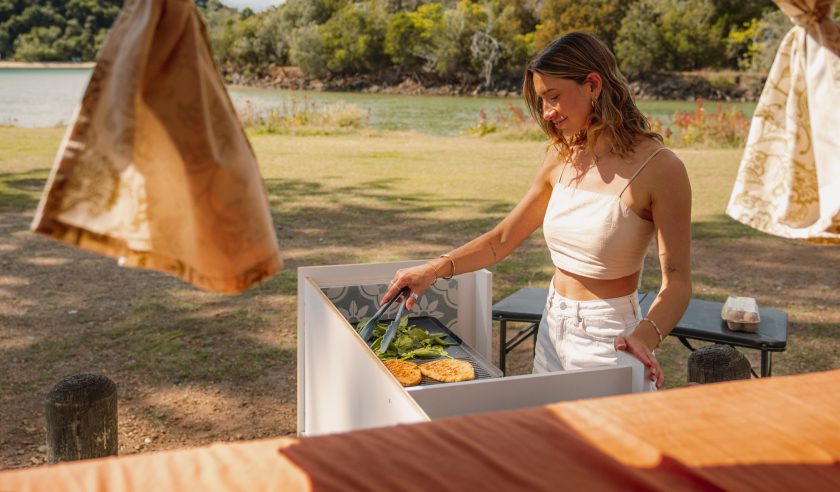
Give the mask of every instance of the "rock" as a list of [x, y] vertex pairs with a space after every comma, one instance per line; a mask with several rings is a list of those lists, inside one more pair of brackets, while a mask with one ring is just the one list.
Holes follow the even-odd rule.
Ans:
[[152, 438], [148, 437], [147, 436], [144, 440], [145, 445], [146, 444], [148, 444], [152, 443]]
[[47, 451], [47, 447], [46, 445], [42, 445], [37, 448], [38, 452], [42, 453], [46, 453]]

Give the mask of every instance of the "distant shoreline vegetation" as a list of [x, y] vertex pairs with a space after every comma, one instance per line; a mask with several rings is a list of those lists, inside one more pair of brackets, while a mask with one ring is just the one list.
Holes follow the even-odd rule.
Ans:
[[[613, 49], [623, 70], [635, 84], [639, 97], [656, 98], [752, 100], [763, 83], [755, 74], [766, 74], [781, 39], [793, 24], [772, 2], [701, 0], [499, 0], [290, 0], [261, 12], [227, 7], [219, 0], [194, 0], [205, 20], [218, 64], [228, 83], [271, 87], [374, 92], [458, 94], [507, 94], [519, 92], [524, 64], [539, 50], [562, 33], [577, 30], [594, 32]], [[0, 60], [27, 62], [93, 61], [124, 0], [0, 0]], [[840, 9], [834, 9], [834, 19], [840, 19]], [[716, 75], [720, 72], [737, 72], [731, 76]]]

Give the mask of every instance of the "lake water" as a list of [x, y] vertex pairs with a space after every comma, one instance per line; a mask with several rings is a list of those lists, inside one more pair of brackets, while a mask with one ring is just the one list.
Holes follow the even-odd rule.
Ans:
[[[244, 105], [248, 100], [259, 109], [291, 103], [293, 99], [300, 102], [304, 97], [319, 104], [333, 104], [341, 101], [358, 106], [364, 111], [369, 111], [371, 126], [376, 129], [414, 131], [437, 135], [455, 135], [477, 122], [479, 113], [483, 108], [490, 113], [511, 103], [525, 110], [522, 98], [475, 97], [467, 96], [417, 96], [280, 90], [232, 87], [228, 90], [235, 105]], [[62, 126], [68, 124], [90, 77], [92, 69], [0, 69], [0, 125], [12, 125], [26, 127]], [[638, 104], [645, 113], [665, 119], [678, 110], [692, 110], [695, 104], [689, 101], [643, 101]], [[754, 108], [754, 103], [738, 104], [750, 117]]]

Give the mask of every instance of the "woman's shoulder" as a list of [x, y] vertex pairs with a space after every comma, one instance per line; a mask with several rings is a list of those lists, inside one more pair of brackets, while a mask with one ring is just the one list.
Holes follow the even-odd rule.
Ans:
[[658, 195], [669, 195], [673, 193], [682, 194], [690, 191], [690, 184], [686, 166], [675, 152], [657, 140], [651, 138], [650, 141], [639, 147], [637, 154], [638, 164], [645, 166], [645, 170], [641, 174], [653, 194]]
[[561, 158], [560, 151], [556, 145], [550, 145], [546, 148], [545, 152], [543, 164], [546, 165], [557, 165], [561, 163]]
[[554, 175], [566, 162], [562, 157], [558, 149], [553, 144], [547, 148], [540, 168], [539, 173], [547, 178], [551, 181], [550, 177]]
[[656, 173], [661, 172], [667, 174], [686, 171], [683, 163], [676, 153], [658, 140], [650, 137], [642, 137], [636, 144], [632, 158], [633, 163], [640, 166], [645, 165]]

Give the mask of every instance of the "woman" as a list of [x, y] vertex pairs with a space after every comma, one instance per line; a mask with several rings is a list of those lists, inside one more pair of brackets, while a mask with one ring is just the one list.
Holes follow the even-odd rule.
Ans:
[[[618, 70], [615, 57], [601, 41], [586, 33], [570, 33], [549, 44], [528, 66], [522, 90], [532, 115], [553, 143], [528, 192], [508, 216], [492, 230], [453, 251], [423, 265], [398, 271], [384, 297], [388, 299], [406, 285], [413, 291], [408, 307], [438, 278], [473, 271], [496, 263], [508, 255], [541, 225], [556, 268], [538, 333], [534, 373], [615, 364], [618, 350], [625, 350], [645, 364], [657, 388], [665, 381], [662, 369], [653, 352], [681, 317], [691, 297], [690, 266], [690, 228], [691, 190], [684, 164], [662, 145], [662, 137], [654, 132], [633, 101], [627, 81]], [[646, 318], [641, 317], [636, 291], [647, 246], [655, 234], [662, 272], [661, 288]]]

